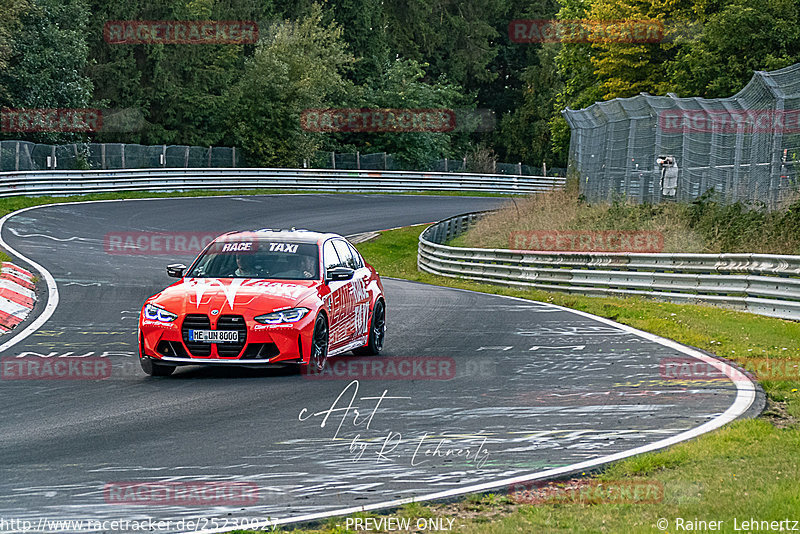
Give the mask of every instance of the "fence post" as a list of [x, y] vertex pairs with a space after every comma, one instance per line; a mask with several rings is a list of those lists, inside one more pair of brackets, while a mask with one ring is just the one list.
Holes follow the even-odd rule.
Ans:
[[360, 153], [358, 150], [356, 153], [356, 156], [357, 170], [360, 170]]
[[448, 172], [448, 159], [446, 156], [444, 159], [444, 172]]
[[15, 170], [19, 172], [19, 167], [20, 147], [20, 143], [18, 140], [16, 143], [15, 165]]
[[125, 143], [121, 144], [121, 168], [124, 169], [126, 168], [125, 155]]
[[521, 176], [522, 174], [522, 163], [520, 162], [518, 162], [518, 172], [517, 174]]
[[185, 161], [184, 168], [188, 168], [189, 158], [190, 152], [190, 148], [191, 147], [187, 146], [185, 148]]
[[211, 168], [212, 152], [213, 148], [214, 147], [210, 146], [208, 152], [207, 163], [207, 167]]
[[162, 145], [162, 152], [159, 163], [162, 167], [166, 167], [166, 150], [167, 146], [166, 145]]
[[547, 177], [547, 171], [546, 162], [543, 161], [542, 167], [543, 173], [543, 177]]
[[335, 159], [335, 151], [332, 151], [331, 153], [331, 157], [332, 169], [336, 170]]
[[236, 146], [232, 147], [232, 162], [231, 167], [234, 168], [236, 167]]

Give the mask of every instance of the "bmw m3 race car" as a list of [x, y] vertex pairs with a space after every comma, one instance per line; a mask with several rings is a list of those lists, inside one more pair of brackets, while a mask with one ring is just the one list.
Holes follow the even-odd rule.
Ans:
[[385, 300], [381, 281], [376, 271], [345, 238], [336, 234], [296, 230], [265, 230], [227, 233], [211, 242], [187, 269], [183, 264], [168, 265], [167, 274], [180, 280], [145, 301], [139, 317], [139, 359], [144, 372], [152, 376], [168, 376], [179, 366], [205, 364], [259, 366], [298, 364], [313, 372], [322, 372], [328, 357], [350, 351], [363, 355], [378, 354], [382, 349], [385, 331]]

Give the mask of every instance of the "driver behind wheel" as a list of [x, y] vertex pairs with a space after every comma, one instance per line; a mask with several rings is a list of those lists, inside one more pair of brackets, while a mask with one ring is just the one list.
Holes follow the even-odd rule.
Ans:
[[238, 254], [236, 257], [237, 268], [234, 273], [236, 277], [256, 277], [260, 275], [259, 268], [256, 264], [254, 255], [250, 254]]

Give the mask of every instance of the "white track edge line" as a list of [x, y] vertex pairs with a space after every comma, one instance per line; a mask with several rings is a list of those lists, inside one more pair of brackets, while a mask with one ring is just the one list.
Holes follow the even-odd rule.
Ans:
[[[701, 360], [726, 373], [727, 377], [740, 376], [746, 379], [732, 380], [737, 388], [737, 396], [733, 404], [722, 414], [699, 426], [671, 437], [625, 451], [578, 463], [519, 476], [408, 498], [291, 517], [248, 525], [249, 529], [265, 527], [269, 528], [276, 525], [312, 521], [366, 511], [392, 508], [415, 502], [441, 499], [485, 491], [503, 486], [557, 476], [578, 470], [591, 468], [639, 454], [667, 447], [714, 430], [736, 419], [747, 411], [756, 399], [756, 385], [747, 377], [727, 363], [665, 338], [601, 317], [549, 303], [540, 303], [619, 328], [632, 334], [673, 349]], [[53, 276], [39, 264], [21, 254], [7, 244], [2, 237], [2, 229], [11, 216], [42, 207], [135, 200], [161, 200], [165, 197], [142, 199], [116, 199], [46, 204], [24, 208], [5, 215], [0, 221], [0, 245], [14, 253], [42, 274], [48, 286], [48, 302], [42, 313], [22, 331], [0, 346], [0, 353], [26, 338], [43, 325], [53, 315], [58, 303], [58, 290]], [[456, 288], [445, 288], [474, 293], [478, 293], [525, 302], [539, 302], [519, 297], [492, 294]], [[230, 532], [229, 528], [192, 531], [196, 534], [212, 534]], [[209, 198], [205, 197], [166, 197], [171, 198]], [[210, 198], [227, 197], [236, 195], [219, 195]]]
[[9, 218], [15, 215], [34, 209], [46, 206], [47, 205], [33, 206], [14, 211], [6, 215], [0, 219], [0, 246], [7, 250], [29, 264], [35, 270], [39, 272], [45, 280], [47, 288], [47, 303], [43, 311], [25, 328], [0, 345], [0, 353], [1, 353], [27, 338], [45, 324], [54, 313], [59, 301], [59, 295], [57, 286], [53, 276], [50, 272], [38, 263], [23, 255], [6, 243], [2, 237], [2, 229]]
[[[369, 505], [344, 508], [250, 524], [247, 529], [272, 528], [278, 525], [314, 521], [361, 512], [394, 508], [414, 502], [444, 499], [472, 493], [478, 493], [515, 484], [554, 477], [580, 470], [589, 469], [636, 455], [661, 449], [696, 437], [719, 428], [743, 415], [752, 405], [756, 398], [756, 387], [752, 380], [729, 364], [671, 340], [601, 317], [585, 312], [545, 302], [504, 295], [499, 295], [464, 289], [435, 286], [445, 289], [490, 295], [529, 303], [534, 302], [579, 315], [614, 327], [650, 341], [673, 349], [706, 362], [724, 373], [737, 386], [737, 394], [734, 402], [725, 412], [699, 426], [670, 437], [624, 451], [569, 465], [504, 479], [412, 497], [376, 503]], [[231, 531], [231, 527], [191, 531], [195, 534], [217, 534]]]

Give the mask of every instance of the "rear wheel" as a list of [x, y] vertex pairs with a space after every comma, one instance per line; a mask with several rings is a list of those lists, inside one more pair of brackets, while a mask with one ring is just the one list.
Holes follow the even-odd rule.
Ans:
[[140, 338], [139, 345], [139, 358], [142, 369], [148, 376], [169, 376], [174, 372], [175, 366], [159, 364], [152, 359], [146, 356], [144, 352], [144, 346], [143, 339]]
[[373, 313], [371, 318], [369, 335], [367, 344], [363, 347], [354, 350], [353, 353], [357, 355], [378, 355], [382, 350], [384, 341], [386, 324], [385, 321], [385, 306], [383, 300], [378, 300], [373, 309]]
[[326, 365], [327, 361], [329, 337], [328, 326], [327, 321], [324, 315], [319, 315], [316, 320], [312, 337], [311, 352], [308, 365], [308, 370], [315, 373], [319, 373], [323, 371]]

